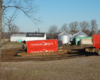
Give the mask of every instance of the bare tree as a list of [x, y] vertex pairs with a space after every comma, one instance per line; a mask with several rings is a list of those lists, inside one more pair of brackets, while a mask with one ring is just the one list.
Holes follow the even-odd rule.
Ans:
[[74, 33], [78, 31], [78, 22], [73, 22], [69, 24], [70, 32], [73, 32]]
[[50, 25], [48, 32], [50, 36], [50, 38], [54, 39], [54, 35], [57, 31], [57, 26], [53, 25], [51, 27]]
[[86, 31], [82, 31], [89, 36], [90, 36], [90, 32], [92, 31], [89, 30], [84, 30]]
[[88, 29], [89, 25], [89, 23], [85, 21], [81, 22], [80, 23], [81, 30], [85, 31], [86, 30]]
[[92, 35], [96, 33], [98, 29], [97, 25], [97, 21], [94, 19], [95, 20], [91, 20], [91, 28], [90, 29], [91, 31], [90, 35]]
[[97, 34], [100, 34], [100, 30], [99, 31], [98, 29]]
[[80, 22], [80, 27], [83, 32], [87, 34], [88, 34], [87, 31], [88, 29], [89, 31], [89, 27], [90, 27], [88, 22], [84, 21], [82, 22]]
[[[38, 20], [34, 17], [33, 13], [36, 13], [37, 11], [37, 6], [33, 4], [33, 1], [35, 0], [0, 0], [0, 63], [1, 61], [1, 38], [2, 24], [2, 19], [7, 13], [6, 14], [7, 10], [13, 9], [11, 8], [16, 9], [21, 11], [34, 22], [38, 21], [40, 20]], [[0, 70], [1, 68], [1, 62], [0, 64]], [[3, 17], [2, 15], [3, 13]]]
[[[2, 30], [6, 28], [7, 27], [9, 27], [10, 30], [10, 25], [11, 27], [12, 23], [16, 17], [17, 15], [16, 14], [20, 11], [21, 11], [35, 23], [35, 22], [40, 21], [34, 17], [34, 14], [37, 13], [38, 7], [38, 6], [33, 3], [35, 1], [33, 0], [0, 0], [0, 1], [4, 3], [1, 3], [2, 5], [1, 9], [2, 13], [1, 11], [2, 15], [1, 18], [2, 16], [2, 22], [3, 20], [2, 24], [3, 22], [2, 28], [4, 28], [0, 30]], [[6, 14], [7, 14], [8, 10], [10, 11], [11, 10], [15, 10], [11, 17], [8, 18]]]
[[13, 34], [15, 34], [19, 32], [20, 31], [19, 27], [18, 27], [15, 25], [11, 25], [8, 29], [9, 35], [10, 33], [9, 37]]
[[9, 27], [8, 30], [9, 32], [13, 32], [14, 33], [19, 32], [19, 28], [15, 25], [11, 25], [10, 29]]
[[[32, 15], [36, 13], [37, 13], [38, 8], [37, 10], [38, 5], [37, 7], [33, 2], [35, 0], [7, 0], [5, 1], [3, 0], [3, 5], [2, 9], [4, 16], [6, 14], [7, 10], [14, 9], [16, 9], [20, 11], [21, 11], [33, 21], [39, 21]], [[17, 12], [18, 12], [19, 11], [17, 11]]]
[[66, 31], [67, 33], [69, 31], [67, 25], [68, 24], [63, 24], [63, 25], [59, 31], [60, 32]]
[[1, 37], [3, 40], [5, 33], [5, 28], [2, 28], [1, 33], [2, 34]]
[[[2, 0], [0, 1], [4, 3], [0, 3], [2, 4], [2, 10], [1, 10], [3, 15], [2, 16], [1, 15], [2, 19], [4, 25], [2, 25], [2, 28], [5, 29], [5, 27], [9, 27], [10, 30], [10, 26], [11, 26], [13, 21], [16, 17], [17, 15], [16, 14], [20, 12], [18, 11], [21, 11], [35, 23], [36, 22], [40, 20], [37, 20], [34, 16], [35, 13], [37, 13], [38, 7], [38, 6], [33, 3], [35, 1], [33, 0]], [[9, 9], [9, 12], [11, 10], [15, 10], [15, 11], [12, 15], [12, 16], [8, 18], [6, 15]]]
[[[0, 72], [1, 70], [1, 39], [2, 31], [1, 33], [2, 29], [2, 0], [0, 0]], [[1, 76], [1, 71], [0, 74]]]

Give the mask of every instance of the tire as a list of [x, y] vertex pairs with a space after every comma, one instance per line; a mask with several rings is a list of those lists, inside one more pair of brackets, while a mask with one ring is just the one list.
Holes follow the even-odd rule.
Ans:
[[100, 55], [100, 52], [98, 50], [98, 55]]
[[93, 49], [89, 49], [89, 52], [93, 52]]
[[100, 55], [100, 50], [99, 51], [98, 49], [97, 54]]

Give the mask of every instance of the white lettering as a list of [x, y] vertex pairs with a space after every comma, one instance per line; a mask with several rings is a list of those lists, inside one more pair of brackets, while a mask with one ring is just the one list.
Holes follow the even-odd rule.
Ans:
[[48, 45], [49, 46], [55, 44], [51, 42], [42, 42], [44, 43], [39, 43], [31, 44], [31, 46], [44, 46]]

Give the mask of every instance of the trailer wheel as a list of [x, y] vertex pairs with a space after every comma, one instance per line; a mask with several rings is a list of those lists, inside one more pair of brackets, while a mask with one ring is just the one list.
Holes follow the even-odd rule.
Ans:
[[100, 50], [97, 51], [98, 55], [100, 55]]
[[98, 55], [100, 55], [100, 52], [98, 52]]

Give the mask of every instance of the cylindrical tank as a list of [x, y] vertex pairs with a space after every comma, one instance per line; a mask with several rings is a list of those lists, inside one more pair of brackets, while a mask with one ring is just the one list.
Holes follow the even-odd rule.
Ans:
[[58, 41], [62, 41], [64, 45], [65, 44], [67, 43], [70, 42], [70, 36], [66, 35], [58, 35]]
[[72, 40], [75, 41], [75, 38], [78, 37], [87, 37], [87, 35], [83, 32], [80, 30], [80, 31], [73, 35], [73, 36]]

